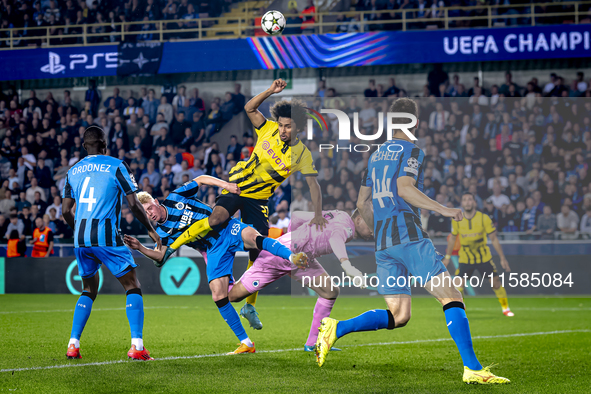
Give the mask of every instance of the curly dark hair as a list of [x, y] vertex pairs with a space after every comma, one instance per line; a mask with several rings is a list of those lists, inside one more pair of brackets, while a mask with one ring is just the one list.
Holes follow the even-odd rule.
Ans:
[[[410, 113], [418, 118], [419, 116], [418, 111], [418, 107], [417, 103], [413, 100], [408, 98], [399, 98], [393, 102], [388, 112], [401, 113]], [[407, 118], [393, 118], [393, 123], [397, 124], [401, 124], [410, 123], [410, 120]]]
[[284, 117], [292, 119], [295, 122], [297, 131], [303, 130], [306, 126], [307, 116], [307, 111], [305, 105], [305, 103], [297, 99], [292, 99], [291, 101], [283, 100], [276, 102], [270, 109], [272, 117], [276, 122], [280, 117]]

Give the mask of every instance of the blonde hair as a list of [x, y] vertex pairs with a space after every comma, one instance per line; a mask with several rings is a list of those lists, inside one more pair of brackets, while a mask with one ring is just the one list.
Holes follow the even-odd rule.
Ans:
[[148, 193], [143, 191], [136, 194], [140, 203], [143, 204], [149, 203], [155, 200], [154, 199], [154, 198]]

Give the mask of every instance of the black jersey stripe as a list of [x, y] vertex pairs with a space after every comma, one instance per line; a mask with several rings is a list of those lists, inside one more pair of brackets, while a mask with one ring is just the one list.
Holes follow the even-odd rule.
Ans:
[[[272, 184], [268, 183], [260, 187], [253, 190], [249, 190], [244, 193], [249, 194], [260, 192], [268, 187], [272, 186]], [[271, 193], [273, 193], [275, 188], [274, 188]]]
[[200, 187], [196, 187], [190, 189], [178, 192], [179, 191], [173, 191], [173, 193], [174, 193], [181, 196], [186, 198], [190, 198], [192, 197], [198, 192], [199, 188]]
[[382, 248], [384, 248], [384, 250], [387, 246], [387, 234], [389, 223], [390, 223], [392, 219], [390, 218], [388, 218], [385, 223], [383, 227], [381, 241]]
[[98, 235], [98, 229], [100, 220], [98, 219], [92, 219], [91, 222], [91, 228], [90, 237], [91, 247], [95, 247], [99, 246]]
[[378, 242], [379, 239], [381, 242], [381, 237], [379, 237], [380, 231], [382, 227], [383, 222], [384, 221], [380, 220], [376, 223], [375, 238], [375, 249], [378, 250], [384, 250], [383, 245], [379, 245]]
[[78, 245], [81, 247], [86, 247], [85, 241], [85, 237], [86, 223], [87, 219], [81, 219], [80, 224], [78, 230]]
[[415, 216], [413, 217], [416, 227], [421, 231], [422, 235], [422, 237], [427, 239], [430, 238], [427, 232], [423, 230], [420, 220], [419, 216]]
[[410, 242], [418, 241], [419, 239], [418, 233], [414, 220], [414, 215], [408, 212], [404, 212], [404, 218]]
[[112, 228], [111, 219], [107, 218], [105, 221], [105, 243], [107, 247], [112, 247], [113, 245], [113, 232]]
[[125, 194], [127, 195], [131, 193], [132, 189], [128, 182], [125, 178], [120, 169], [121, 168], [117, 168], [116, 175], [117, 179], [122, 187]]
[[397, 216], [393, 216], [392, 219], [392, 228], [391, 232], [392, 232], [391, 236], [392, 240], [392, 246], [401, 244], [399, 230], [397, 222]]

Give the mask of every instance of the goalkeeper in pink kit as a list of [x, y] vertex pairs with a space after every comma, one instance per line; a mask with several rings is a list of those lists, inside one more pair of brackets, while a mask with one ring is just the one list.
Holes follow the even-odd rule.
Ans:
[[237, 302], [258, 291], [287, 274], [292, 278], [315, 291], [319, 296], [314, 309], [313, 319], [309, 335], [304, 350], [313, 352], [318, 335], [318, 328], [322, 319], [328, 317], [339, 294], [339, 287], [332, 288], [330, 278], [325, 270], [315, 258], [334, 253], [339, 260], [344, 271], [350, 278], [363, 275], [359, 270], [352, 266], [348, 258], [345, 244], [355, 238], [369, 239], [373, 238], [373, 232], [365, 223], [360, 214], [356, 210], [351, 217], [343, 211], [323, 211], [324, 218], [329, 222], [323, 230], [317, 230], [316, 226], [305, 225], [314, 217], [314, 213], [300, 212], [294, 212], [290, 225], [290, 232], [278, 238], [279, 242], [291, 249], [292, 253], [303, 252], [308, 256], [308, 266], [304, 269], [298, 267], [286, 260], [279, 258], [265, 251], [261, 252], [251, 268], [245, 272], [229, 293], [228, 297], [231, 302]]

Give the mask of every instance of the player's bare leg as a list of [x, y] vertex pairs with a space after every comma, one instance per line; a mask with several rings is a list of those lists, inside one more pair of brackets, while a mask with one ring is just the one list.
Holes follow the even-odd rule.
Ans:
[[144, 347], [143, 340], [144, 308], [140, 282], [137, 278], [135, 267], [118, 279], [126, 292], [126, 312], [130, 327], [131, 333], [131, 347], [128, 353], [128, 357], [135, 360], [153, 360], [148, 350]]
[[212, 298], [216, 305], [222, 317], [226, 322], [240, 341], [240, 345], [235, 351], [227, 354], [255, 353], [255, 348], [254, 344], [250, 339], [246, 333], [240, 321], [240, 318], [230, 302], [228, 291], [230, 276], [225, 276], [223, 277], [214, 279], [210, 281], [209, 286], [212, 294]]
[[466, 316], [464, 303], [461, 294], [452, 284], [451, 277], [446, 270], [425, 284], [425, 289], [429, 292], [442, 304], [448, 329], [452, 338], [456, 344], [462, 358], [464, 369], [463, 381], [466, 383], [485, 384], [495, 384], [510, 383], [509, 379], [497, 376], [491, 373], [488, 367], [483, 367], [478, 360], [474, 352], [468, 320]]
[[71, 334], [66, 355], [68, 359], [77, 359], [81, 358], [80, 351], [80, 338], [91, 312], [93, 303], [98, 293], [99, 281], [99, 274], [98, 271], [92, 278], [82, 278], [83, 286], [83, 291], [76, 304], [74, 314]]

